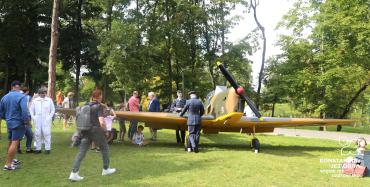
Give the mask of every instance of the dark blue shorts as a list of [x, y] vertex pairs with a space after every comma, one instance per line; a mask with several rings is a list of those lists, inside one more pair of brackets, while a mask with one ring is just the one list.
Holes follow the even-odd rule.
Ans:
[[23, 125], [21, 125], [15, 128], [8, 129], [8, 140], [16, 141], [17, 140], [21, 140], [25, 134], [26, 130], [25, 126]]

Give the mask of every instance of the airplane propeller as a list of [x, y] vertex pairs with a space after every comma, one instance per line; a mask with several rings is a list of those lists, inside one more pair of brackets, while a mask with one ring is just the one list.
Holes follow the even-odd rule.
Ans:
[[224, 76], [235, 90], [235, 91], [240, 97], [246, 101], [248, 105], [254, 113], [258, 118], [262, 118], [260, 117], [262, 116], [258, 110], [255, 106], [252, 100], [245, 95], [244, 94], [244, 89], [242, 86], [238, 85], [234, 78], [233, 78], [227, 70], [223, 65], [222, 63], [218, 61], [217, 64], [217, 65]]

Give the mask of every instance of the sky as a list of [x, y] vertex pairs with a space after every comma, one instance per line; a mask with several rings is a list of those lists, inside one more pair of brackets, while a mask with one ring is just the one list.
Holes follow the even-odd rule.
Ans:
[[[257, 17], [261, 25], [265, 27], [265, 32], [267, 41], [266, 50], [266, 60], [270, 56], [275, 55], [280, 53], [280, 48], [274, 46], [278, 38], [278, 33], [284, 33], [284, 30], [275, 30], [277, 23], [281, 20], [283, 15], [287, 13], [292, 6], [294, 0], [260, 0], [260, 3], [257, 7]], [[257, 26], [253, 17], [253, 11], [247, 14], [247, 7], [237, 6], [235, 11], [231, 14], [241, 16], [239, 23], [235, 26], [227, 36], [229, 41], [233, 42], [237, 42], [243, 38], [255, 28], [258, 27]], [[262, 51], [263, 50], [259, 50], [251, 56], [247, 57], [253, 61], [252, 69], [253, 71], [253, 84], [257, 90], [258, 76], [261, 67]], [[262, 45], [262, 39], [260, 43]]]

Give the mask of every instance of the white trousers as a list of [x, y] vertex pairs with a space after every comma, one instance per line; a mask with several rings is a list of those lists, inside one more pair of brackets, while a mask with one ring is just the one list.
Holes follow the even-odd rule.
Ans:
[[42, 144], [43, 142], [45, 145], [45, 150], [51, 150], [51, 124], [49, 123], [45, 123], [45, 122], [42, 124], [35, 124], [35, 136], [36, 150], [41, 150]]

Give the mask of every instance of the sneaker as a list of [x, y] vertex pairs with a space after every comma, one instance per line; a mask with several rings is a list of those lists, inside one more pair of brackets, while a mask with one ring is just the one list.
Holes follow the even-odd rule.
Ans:
[[50, 150], [46, 150], [45, 153], [46, 154], [50, 154], [51, 151]]
[[43, 152], [40, 150], [35, 150], [34, 152], [35, 154], [39, 154]]
[[26, 149], [26, 153], [31, 153], [35, 152], [31, 149], [27, 150]]
[[12, 161], [12, 165], [20, 165], [22, 162], [20, 160], [14, 159]]
[[116, 172], [116, 169], [114, 168], [109, 168], [107, 169], [103, 169], [102, 174], [102, 176], [108, 175], [112, 174]]
[[187, 152], [190, 152], [188, 153], [192, 152], [192, 149], [191, 148], [187, 148]]
[[18, 150], [17, 151], [18, 154], [22, 154], [23, 153], [20, 149]]
[[84, 177], [79, 176], [77, 171], [76, 173], [72, 172], [71, 172], [69, 178], [69, 180], [74, 181], [79, 181], [83, 180]]
[[11, 171], [17, 169], [14, 165], [9, 166], [5, 165], [4, 166], [3, 170], [6, 171]]

